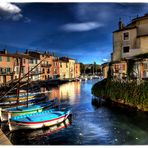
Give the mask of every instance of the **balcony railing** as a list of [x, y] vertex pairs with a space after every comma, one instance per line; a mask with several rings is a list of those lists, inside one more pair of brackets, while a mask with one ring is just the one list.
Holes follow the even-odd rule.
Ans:
[[45, 73], [42, 71], [43, 72], [39, 71], [34, 71], [30, 72], [30, 75], [39, 75]]
[[50, 64], [41, 64], [41, 67], [50, 67], [52, 65]]
[[9, 71], [11, 72], [1, 71], [0, 70], [0, 75], [12, 75], [16, 72]]

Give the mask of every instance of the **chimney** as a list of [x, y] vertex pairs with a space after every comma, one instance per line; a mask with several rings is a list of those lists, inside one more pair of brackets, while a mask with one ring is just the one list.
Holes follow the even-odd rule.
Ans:
[[124, 27], [124, 25], [120, 17], [119, 19], [119, 23], [118, 24], [119, 30], [123, 29]]
[[3, 49], [3, 53], [5, 54], [9, 53], [7, 51], [7, 49]]
[[27, 48], [25, 53], [28, 54], [29, 52], [29, 50]]

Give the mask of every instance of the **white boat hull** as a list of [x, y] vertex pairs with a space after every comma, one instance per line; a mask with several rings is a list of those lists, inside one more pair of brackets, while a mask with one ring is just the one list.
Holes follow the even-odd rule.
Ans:
[[61, 117], [60, 117], [56, 119], [51, 120], [43, 122], [36, 122], [24, 123], [22, 122], [18, 123], [20, 122], [16, 122], [9, 120], [8, 124], [9, 122], [9, 130], [12, 131], [22, 129], [37, 129], [45, 127], [49, 127], [57, 124], [62, 122], [66, 120], [69, 114], [66, 115]]

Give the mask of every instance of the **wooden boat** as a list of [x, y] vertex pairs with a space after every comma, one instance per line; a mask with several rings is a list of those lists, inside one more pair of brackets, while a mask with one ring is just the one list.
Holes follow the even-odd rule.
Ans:
[[69, 115], [70, 115], [71, 111], [68, 109], [61, 110], [57, 109], [51, 109], [47, 110], [40, 112], [29, 114], [17, 116], [10, 118], [8, 122], [9, 126], [9, 130], [12, 131], [22, 129], [38, 129], [40, 128], [52, 126], [62, 122], [66, 120]]
[[14, 107], [10, 108], [0, 109], [0, 118], [2, 122], [6, 121], [11, 117], [20, 115], [29, 114], [33, 113], [40, 112], [44, 109], [49, 107], [54, 106], [56, 105], [56, 101], [57, 101], [55, 98], [54, 100], [50, 100], [46, 102], [42, 103], [34, 104], [36, 105], [32, 104], [27, 106], [22, 106]]
[[48, 136], [60, 130], [68, 127], [71, 123], [71, 119], [68, 115], [68, 118], [67, 118], [62, 122], [58, 124], [45, 128], [33, 130], [29, 130], [29, 133], [26, 131], [24, 136], [30, 139], [35, 138], [42, 136], [43, 137], [44, 136]]
[[44, 100], [48, 97], [46, 96], [42, 96], [40, 97], [34, 97], [28, 98], [28, 100], [26, 100], [26, 98], [23, 99], [19, 101], [19, 104], [17, 104], [17, 99], [15, 100], [4, 101], [0, 102], [0, 106], [2, 107], [7, 106], [13, 106], [27, 104], [27, 101], [30, 105], [32, 103], [36, 103], [40, 101]]

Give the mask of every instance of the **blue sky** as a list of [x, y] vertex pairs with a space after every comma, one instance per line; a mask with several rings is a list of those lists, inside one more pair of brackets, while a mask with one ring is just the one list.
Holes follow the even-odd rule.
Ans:
[[47, 50], [54, 53], [58, 56], [67, 56], [75, 59], [79, 62], [88, 63], [93, 63], [94, 61], [99, 64], [107, 61], [107, 59], [110, 59], [110, 54], [112, 51], [112, 32], [118, 28], [118, 21], [120, 16], [125, 24], [130, 22], [133, 17], [134, 19], [137, 15], [141, 16], [148, 12], [148, 3], [86, 3], [0, 3], [0, 49], [7, 48], [11, 52], [15, 52], [16, 50], [22, 52], [26, 50], [26, 49], [43, 51]]

